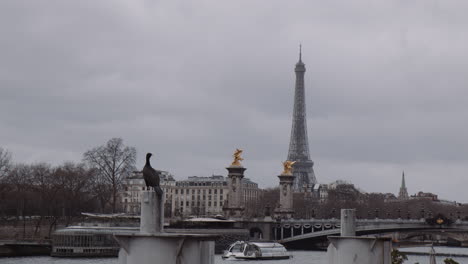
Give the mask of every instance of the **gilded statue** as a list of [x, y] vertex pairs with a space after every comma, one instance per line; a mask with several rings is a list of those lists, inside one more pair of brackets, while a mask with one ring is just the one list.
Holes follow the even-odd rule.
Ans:
[[282, 173], [282, 175], [292, 175], [292, 166], [297, 162], [295, 161], [287, 161], [289, 160], [285, 161], [284, 160], [283, 165], [284, 169]]
[[244, 150], [238, 149], [237, 148], [233, 155], [234, 159], [234, 160], [231, 165], [234, 166], [241, 166], [240, 160], [241, 161], [244, 159], [241, 156], [241, 155], [243, 151]]

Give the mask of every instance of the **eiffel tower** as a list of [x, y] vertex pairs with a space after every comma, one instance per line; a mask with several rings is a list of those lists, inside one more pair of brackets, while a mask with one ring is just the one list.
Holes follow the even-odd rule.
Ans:
[[310, 159], [307, 130], [306, 113], [305, 99], [304, 76], [306, 70], [301, 58], [302, 54], [300, 45], [299, 60], [295, 66], [296, 81], [295, 86], [294, 105], [292, 126], [288, 156], [287, 160], [296, 161], [296, 162], [293, 166], [293, 175], [295, 176], [293, 188], [295, 192], [300, 192], [305, 191], [317, 182], [313, 168], [314, 162]]

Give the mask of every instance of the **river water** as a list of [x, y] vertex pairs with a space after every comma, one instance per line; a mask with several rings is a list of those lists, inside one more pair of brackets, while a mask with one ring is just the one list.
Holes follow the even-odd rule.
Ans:
[[[46, 264], [50, 263], [59, 264], [118, 264], [117, 258], [54, 258], [45, 256], [43, 257], [26, 257], [4, 258], [0, 258], [0, 264]], [[243, 261], [242, 263], [271, 264], [327, 264], [326, 252], [322, 251], [291, 251], [293, 258], [288, 260], [262, 261]], [[435, 247], [436, 252], [458, 254], [464, 254], [468, 255], [468, 248], [455, 248]], [[403, 263], [408, 264], [413, 264], [417, 262], [421, 264], [425, 264], [429, 263], [429, 256], [412, 255], [408, 255], [408, 260]], [[401, 251], [425, 252], [429, 252], [430, 248], [424, 247], [418, 248], [406, 248]], [[215, 255], [215, 264], [225, 264], [235, 262], [233, 261], [226, 261], [222, 260], [221, 255]], [[452, 258], [461, 264], [468, 264], [468, 258], [464, 257], [454, 257]], [[441, 257], [437, 257], [437, 263], [442, 264], [446, 257], [439, 256]]]

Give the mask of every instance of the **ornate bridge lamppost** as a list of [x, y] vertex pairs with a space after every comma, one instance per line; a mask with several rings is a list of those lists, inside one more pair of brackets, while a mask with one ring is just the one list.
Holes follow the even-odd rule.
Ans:
[[421, 219], [424, 219], [425, 217], [425, 212], [424, 207], [422, 207], [421, 212]]
[[399, 208], [397, 209], [398, 219], [401, 219], [401, 209]]
[[378, 219], [379, 217], [379, 210], [377, 207], [375, 210], [375, 218]]
[[458, 209], [457, 214], [457, 218], [460, 222], [461, 218], [460, 215], [461, 213]]
[[411, 219], [411, 215], [409, 214], [412, 212], [408, 211], [407, 214], [407, 218], [408, 220]]

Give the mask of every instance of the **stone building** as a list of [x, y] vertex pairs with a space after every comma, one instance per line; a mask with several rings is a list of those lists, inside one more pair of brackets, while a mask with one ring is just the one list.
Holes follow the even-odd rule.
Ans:
[[[141, 172], [134, 172], [132, 175], [124, 179], [122, 184], [124, 189], [120, 193], [121, 201], [124, 212], [128, 214], [139, 215], [140, 213], [140, 206], [141, 198], [140, 200], [141, 191], [145, 190], [146, 186]], [[161, 181], [161, 187], [165, 193], [165, 199], [167, 200], [170, 198], [168, 194], [169, 194], [171, 189], [174, 188], [176, 182], [171, 174], [168, 172], [163, 171]]]
[[416, 194], [411, 196], [410, 199], [428, 200], [433, 201], [439, 201], [438, 196], [438, 195], [428, 192], [423, 192], [421, 191]]
[[[166, 215], [171, 216], [214, 216], [219, 214], [223, 215], [223, 206], [227, 199], [228, 195], [228, 183], [227, 178], [221, 175], [214, 175], [209, 177], [191, 176], [185, 180], [177, 181], [169, 173], [165, 172], [165, 176], [161, 181], [161, 186], [165, 195], [165, 205]], [[124, 190], [122, 193], [122, 201], [125, 213], [130, 214], [139, 214], [140, 210], [140, 192], [146, 188], [143, 178], [142, 173], [135, 173], [130, 177], [124, 180]], [[242, 198], [244, 202], [255, 199], [259, 197], [260, 191], [258, 184], [253, 182], [247, 178], [242, 179], [243, 189], [243, 194]]]

